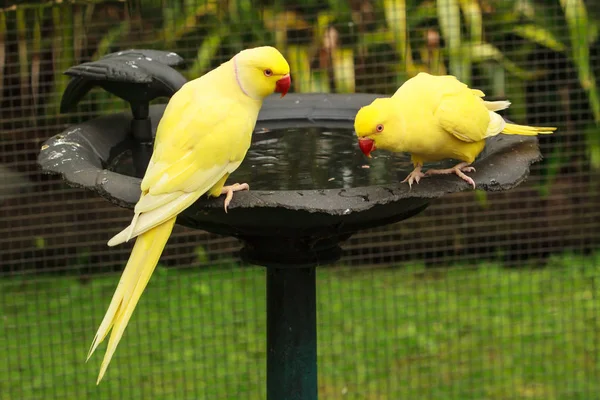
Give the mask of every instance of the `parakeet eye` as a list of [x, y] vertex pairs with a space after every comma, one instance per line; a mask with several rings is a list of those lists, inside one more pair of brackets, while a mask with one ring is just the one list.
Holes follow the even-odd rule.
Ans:
[[264, 70], [264, 75], [267, 77], [269, 77], [273, 75], [273, 73], [271, 69], [268, 69]]
[[378, 132], [382, 132], [384, 130], [384, 126], [382, 124], [378, 124], [376, 127], [376, 131]]

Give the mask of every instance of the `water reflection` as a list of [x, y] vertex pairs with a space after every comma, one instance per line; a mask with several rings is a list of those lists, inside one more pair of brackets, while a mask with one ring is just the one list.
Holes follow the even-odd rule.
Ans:
[[230, 180], [248, 182], [253, 190], [296, 190], [346, 188], [383, 184], [402, 180], [411, 169], [409, 157], [405, 155], [396, 155], [382, 151], [374, 153], [372, 159], [367, 159], [359, 150], [356, 137], [352, 130], [344, 129], [300, 128], [254, 133], [253, 143], [242, 165], [232, 176]]
[[[346, 188], [397, 183], [404, 179], [412, 169], [409, 156], [404, 154], [394, 154], [384, 151], [375, 151], [372, 159], [367, 159], [358, 148], [357, 138], [351, 129], [299, 128], [254, 132], [253, 142], [244, 161], [237, 171], [233, 173], [228, 182], [248, 182], [253, 190], [298, 190]], [[112, 160], [106, 168], [122, 174], [142, 176], [134, 173], [130, 148], [131, 142], [115, 150]]]

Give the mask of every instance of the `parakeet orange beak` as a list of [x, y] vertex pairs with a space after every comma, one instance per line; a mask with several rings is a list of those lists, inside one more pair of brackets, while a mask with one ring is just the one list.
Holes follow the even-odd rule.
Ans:
[[278, 93], [282, 93], [281, 97], [284, 97], [287, 93], [288, 92], [291, 85], [291, 78], [289, 74], [286, 74], [285, 76], [277, 81], [276, 82], [276, 87], [275, 92]]
[[371, 154], [370, 153], [375, 150], [376, 147], [373, 139], [363, 137], [358, 139], [360, 149], [367, 157], [371, 158]]

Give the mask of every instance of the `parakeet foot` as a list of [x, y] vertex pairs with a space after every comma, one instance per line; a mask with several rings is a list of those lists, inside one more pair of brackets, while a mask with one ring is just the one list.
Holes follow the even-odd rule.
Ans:
[[221, 195], [226, 193], [226, 197], [224, 203], [224, 209], [227, 214], [227, 212], [228, 206], [232, 199], [234, 191], [235, 192], [245, 190], [249, 190], [249, 185], [246, 183], [238, 184], [240, 183], [236, 183], [228, 186], [224, 186], [221, 191]]
[[474, 172], [476, 168], [469, 166], [467, 162], [463, 162], [458, 164], [452, 168], [444, 169], [431, 169], [425, 172], [426, 176], [437, 174], [455, 174], [459, 177], [464, 180], [468, 183], [473, 186], [474, 190], [477, 187], [473, 179], [466, 175], [464, 172]]
[[422, 173], [421, 170], [422, 166], [417, 166], [401, 183], [409, 182], [408, 183], [410, 188], [412, 188], [413, 181], [414, 182], [419, 183], [420, 179], [426, 176], [426, 174]]

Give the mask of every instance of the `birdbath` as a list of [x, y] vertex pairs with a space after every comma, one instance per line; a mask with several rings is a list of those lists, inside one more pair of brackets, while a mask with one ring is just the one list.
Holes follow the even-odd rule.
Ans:
[[[223, 210], [223, 198], [201, 198], [177, 218], [177, 223], [189, 227], [238, 238], [243, 244], [241, 259], [267, 268], [267, 400], [314, 400], [318, 398], [317, 380], [316, 267], [337, 262], [342, 254], [339, 244], [360, 230], [391, 224], [414, 216], [424, 210], [432, 200], [451, 193], [470, 189], [468, 184], [454, 175], [429, 177], [411, 188], [399, 182], [412, 170], [408, 156], [380, 153], [369, 161], [360, 152], [353, 130], [353, 120], [358, 109], [380, 96], [368, 94], [288, 94], [285, 98], [271, 97], [266, 100], [260, 113], [249, 152], [241, 166], [230, 178], [230, 182], [248, 182], [252, 190], [235, 193], [227, 214]], [[133, 87], [125, 93], [112, 91], [131, 103], [133, 112], [107, 115], [71, 127], [43, 143], [38, 161], [43, 172], [60, 175], [70, 185], [91, 190], [116, 205], [132, 209], [140, 196], [140, 182], [152, 151], [152, 140], [165, 105], [148, 105], [151, 97], [166, 94], [147, 89], [157, 81], [135, 74], [135, 79], [129, 75], [131, 56], [149, 58], [145, 50], [133, 50], [125, 56], [110, 55], [113, 74], [95, 75], [93, 83], [87, 74], [98, 61], [71, 69], [74, 81], [86, 81], [88, 87], [99, 85], [104, 87], [115, 75]], [[541, 159], [536, 138], [501, 135], [488, 140], [487, 147], [473, 165], [478, 170], [471, 175], [481, 190], [500, 191], [513, 188], [528, 177], [530, 164]], [[163, 71], [172, 67], [164, 62], [167, 52], [152, 59], [157, 70]], [[68, 97], [73, 91], [66, 90], [62, 103], [72, 106], [79, 100]], [[179, 83], [178, 77], [166, 92], [168, 96], [175, 92]], [[139, 105], [148, 112], [141, 116], [134, 111]], [[141, 130], [136, 120], [141, 118], [148, 121]], [[440, 167], [454, 165], [449, 161], [431, 166]], [[128, 99], [134, 91], [136, 103]]]

